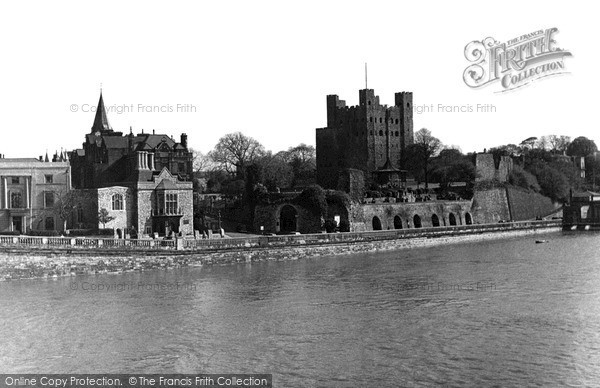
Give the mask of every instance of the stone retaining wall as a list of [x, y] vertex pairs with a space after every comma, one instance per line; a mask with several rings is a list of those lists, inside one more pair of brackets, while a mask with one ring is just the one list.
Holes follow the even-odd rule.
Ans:
[[[105, 273], [196, 265], [221, 264], [275, 260], [293, 260], [309, 257], [383, 251], [470, 241], [476, 241], [561, 230], [561, 221], [539, 221], [504, 224], [476, 225], [453, 227], [372, 232], [285, 236], [254, 237], [239, 239], [196, 240], [196, 246], [183, 246], [180, 241], [164, 250], [150, 249], [134, 249], [130, 246], [110, 247], [103, 242], [98, 245], [69, 245], [69, 247], [57, 245], [22, 245], [5, 243], [7, 238], [13, 240], [18, 238], [2, 236], [0, 240], [0, 280], [10, 279]], [[44, 238], [49, 242], [52, 238]]]

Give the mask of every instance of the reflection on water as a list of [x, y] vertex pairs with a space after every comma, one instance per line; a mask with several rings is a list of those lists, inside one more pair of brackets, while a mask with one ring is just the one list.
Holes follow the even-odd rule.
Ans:
[[292, 262], [274, 262], [42, 280], [0, 282], [0, 364], [4, 373], [30, 372], [179, 373], [273, 373], [275, 386], [297, 387], [396, 386], [423, 386], [446, 383], [456, 386], [525, 385], [594, 385], [600, 378], [600, 234], [548, 234], [549, 244], [534, 244], [534, 237], [416, 249], [370, 255], [306, 259]]

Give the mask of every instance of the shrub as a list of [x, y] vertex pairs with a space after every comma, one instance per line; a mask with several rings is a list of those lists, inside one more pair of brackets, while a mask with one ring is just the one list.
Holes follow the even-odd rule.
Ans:
[[340, 220], [339, 229], [342, 232], [349, 232], [350, 230], [350, 225], [348, 220]]
[[331, 233], [335, 232], [337, 227], [337, 223], [336, 221], [332, 219], [329, 219], [325, 221], [324, 226], [327, 233]]
[[318, 216], [322, 216], [327, 214], [327, 204], [325, 190], [318, 185], [314, 185], [309, 187], [302, 192], [295, 200], [296, 203], [301, 206], [308, 210], [312, 213]]

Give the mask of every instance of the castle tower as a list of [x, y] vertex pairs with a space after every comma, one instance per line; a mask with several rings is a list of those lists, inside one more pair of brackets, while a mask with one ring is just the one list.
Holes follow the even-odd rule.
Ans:
[[414, 140], [413, 117], [413, 99], [412, 92], [401, 92], [395, 94], [395, 104], [399, 109], [401, 113], [400, 127], [401, 139], [401, 145], [402, 149], [409, 145], [413, 144]]
[[397, 169], [401, 167], [401, 160], [405, 147], [413, 143], [412, 93], [408, 92], [395, 93], [395, 106], [381, 105], [378, 97], [372, 89], [361, 89], [359, 93], [359, 106], [349, 106], [336, 95], [327, 95], [327, 127], [316, 130], [317, 170], [317, 183], [326, 188], [336, 188], [338, 178], [343, 170], [349, 168], [365, 171], [365, 176], [370, 177], [372, 172], [383, 168], [390, 169]]

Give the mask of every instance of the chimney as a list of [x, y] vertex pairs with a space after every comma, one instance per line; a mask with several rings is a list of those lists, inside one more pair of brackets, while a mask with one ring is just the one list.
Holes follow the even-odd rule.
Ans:
[[181, 135], [181, 140], [180, 142], [183, 147], [187, 149], [187, 134], [183, 133]]

